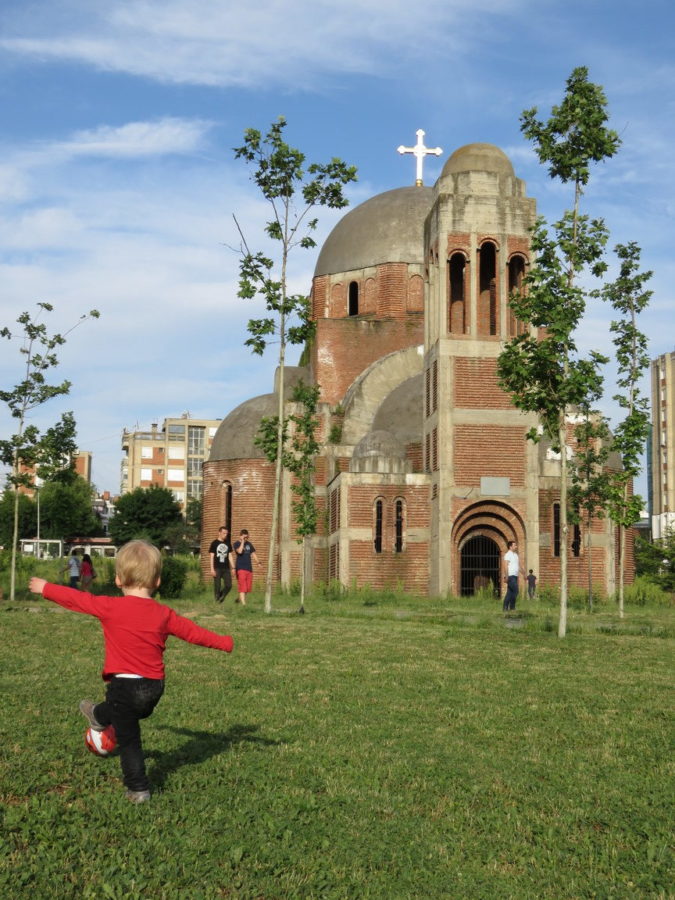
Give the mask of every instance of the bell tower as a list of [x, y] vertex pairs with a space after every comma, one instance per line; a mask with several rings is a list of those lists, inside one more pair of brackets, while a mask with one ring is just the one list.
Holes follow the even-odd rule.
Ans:
[[[431, 593], [466, 593], [491, 581], [500, 590], [493, 560], [505, 552], [507, 540], [518, 539], [523, 560], [538, 557], [537, 450], [524, 436], [534, 421], [517, 410], [497, 383], [496, 363], [505, 341], [525, 327], [514, 318], [507, 299], [519, 286], [530, 262], [529, 231], [535, 220], [535, 201], [525, 196], [525, 183], [516, 177], [510, 159], [496, 146], [480, 143], [461, 147], [448, 159], [434, 189], [434, 198], [425, 225], [426, 285], [425, 300], [424, 423], [424, 466], [431, 479], [430, 584]], [[486, 573], [469, 551], [475, 547], [486, 547]]]

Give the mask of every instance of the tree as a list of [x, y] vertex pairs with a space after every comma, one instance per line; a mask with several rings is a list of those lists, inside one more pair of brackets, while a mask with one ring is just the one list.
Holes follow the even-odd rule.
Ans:
[[137, 488], [129, 493], [122, 495], [116, 504], [116, 512], [110, 523], [109, 529], [110, 535], [115, 543], [122, 544], [134, 539], [145, 539], [159, 546], [163, 546], [168, 543], [172, 528], [182, 525], [182, 514], [180, 505], [175, 499], [171, 490], [157, 486], [146, 488]]
[[[575, 332], [585, 310], [587, 292], [578, 280], [586, 270], [599, 277], [606, 270], [603, 255], [608, 235], [602, 219], [591, 220], [580, 212], [580, 201], [590, 176], [590, 163], [604, 161], [616, 153], [620, 143], [618, 135], [607, 127], [606, 99], [602, 88], [589, 82], [587, 69], [579, 66], [568, 79], [563, 103], [553, 107], [548, 122], [538, 121], [536, 108], [524, 111], [521, 117], [521, 130], [533, 144], [541, 162], [547, 164], [550, 177], [574, 186], [573, 206], [549, 230], [541, 217], [533, 228], [531, 245], [536, 260], [524, 279], [522, 292], [511, 297], [511, 306], [518, 319], [542, 330], [538, 333], [522, 334], [510, 341], [499, 358], [498, 369], [501, 384], [512, 396], [514, 404], [523, 411], [538, 413], [543, 433], [560, 454], [560, 525], [561, 529], [559, 637], [565, 637], [567, 625], [568, 573], [568, 468], [567, 425], [570, 412], [589, 396], [600, 395], [602, 382], [599, 366], [608, 361], [600, 353], [592, 353], [585, 360], [577, 352]], [[527, 437], [535, 441], [540, 438], [539, 429], [533, 428]]]
[[575, 426], [575, 454], [572, 461], [569, 503], [571, 521], [584, 525], [588, 579], [588, 607], [591, 612], [593, 607], [592, 523], [594, 518], [603, 518], [608, 501], [610, 477], [605, 467], [609, 456], [609, 446], [610, 434], [606, 419], [598, 411], [592, 411], [589, 397], [581, 412], [582, 420]]
[[65, 539], [78, 536], [95, 536], [103, 534], [101, 525], [92, 508], [93, 491], [91, 485], [81, 477], [77, 475], [69, 481], [57, 480], [46, 481], [40, 489], [40, 521], [41, 535], [46, 538]]
[[603, 286], [598, 295], [611, 304], [620, 317], [611, 324], [619, 374], [616, 384], [621, 390], [613, 397], [625, 412], [625, 417], [614, 430], [613, 449], [619, 454], [622, 466], [611, 478], [609, 498], [609, 516], [620, 527], [619, 556], [619, 584], [618, 597], [620, 618], [624, 616], [624, 594], [626, 531], [639, 519], [643, 503], [641, 496], [632, 494], [632, 481], [640, 472], [642, 457], [650, 428], [648, 400], [640, 394], [639, 381], [650, 363], [647, 338], [637, 327], [637, 317], [648, 305], [652, 292], [645, 290], [645, 284], [651, 278], [652, 272], [639, 272], [640, 249], [635, 242], [617, 245], [615, 251], [620, 261], [620, 272], [615, 280]]
[[18, 495], [18, 513], [16, 517], [16, 529], [17, 541], [23, 538], [33, 538], [36, 534], [37, 509], [35, 501], [26, 495], [21, 493], [17, 494], [13, 489], [6, 489], [0, 499], [0, 547], [10, 548], [14, 539], [15, 529], [15, 515]]
[[[77, 323], [62, 335], [58, 333], [50, 335], [44, 323], [39, 321], [41, 314], [54, 310], [51, 304], [41, 302], [37, 304], [38, 311], [33, 317], [30, 312], [23, 312], [16, 320], [20, 327], [19, 334], [23, 344], [20, 349], [24, 364], [22, 380], [10, 390], [0, 391], [0, 398], [8, 407], [13, 418], [17, 420], [16, 431], [10, 438], [0, 441], [0, 461], [12, 469], [7, 481], [13, 486], [15, 496], [10, 585], [10, 601], [15, 598], [16, 564], [19, 524], [19, 488], [32, 486], [35, 467], [41, 463], [42, 439], [39, 429], [35, 425], [27, 424], [29, 414], [52, 398], [69, 393], [71, 385], [67, 380], [57, 384], [48, 384], [45, 377], [47, 372], [58, 365], [57, 348], [63, 345], [68, 334], [85, 320], [99, 317], [98, 310], [93, 310], [81, 316]], [[43, 448], [48, 456], [53, 450], [54, 446], [67, 441], [69, 424], [62, 419], [62, 430], [59, 435], [59, 425], [51, 429], [52, 437]], [[0, 336], [11, 339], [13, 334], [5, 327], [0, 330]]]
[[329, 163], [305, 165], [305, 156], [300, 150], [290, 147], [284, 140], [285, 119], [280, 117], [264, 136], [257, 129], [246, 129], [242, 146], [235, 149], [235, 156], [253, 167], [252, 178], [271, 207], [272, 215], [264, 229], [267, 237], [279, 244], [277, 261], [261, 252], [251, 253], [235, 217], [242, 242], [238, 297], [245, 299], [262, 298], [268, 315], [248, 322], [249, 337], [245, 343], [258, 355], [262, 355], [273, 337], [278, 341], [278, 429], [272, 514], [265, 593], [265, 611], [270, 613], [273, 575], [276, 553], [284, 446], [283, 434], [284, 410], [284, 369], [287, 344], [305, 344], [313, 333], [308, 297], [288, 294], [288, 262], [291, 251], [297, 247], [309, 249], [317, 245], [312, 235], [319, 220], [309, 217], [314, 207], [344, 208], [348, 203], [343, 192], [344, 186], [356, 180], [356, 170], [335, 157]]
[[[320, 385], [309, 386], [300, 381], [294, 388], [291, 399], [298, 407], [296, 412], [290, 414], [281, 424], [284, 444], [283, 467], [293, 475], [291, 489], [296, 498], [292, 505], [295, 516], [297, 538], [302, 547], [301, 560], [301, 591], [300, 612], [304, 613], [304, 605], [306, 581], [306, 539], [317, 532], [318, 513], [314, 484], [315, 458], [320, 448], [315, 436], [319, 424], [316, 413], [320, 392]], [[262, 449], [269, 462], [276, 461], [279, 434], [278, 416], [262, 418], [254, 444]]]

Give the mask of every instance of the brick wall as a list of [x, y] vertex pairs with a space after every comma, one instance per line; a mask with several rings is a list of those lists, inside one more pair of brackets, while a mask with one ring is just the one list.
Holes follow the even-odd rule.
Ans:
[[202, 573], [205, 578], [209, 578], [209, 564], [208, 551], [210, 543], [217, 535], [218, 527], [224, 523], [226, 487], [224, 483], [230, 482], [232, 486], [232, 536], [234, 540], [242, 528], [247, 528], [262, 566], [256, 573], [256, 577], [261, 577], [266, 570], [271, 526], [271, 514], [274, 480], [274, 466], [263, 459], [246, 460], [226, 460], [205, 462], [203, 470], [204, 491], [201, 548], [201, 563]]
[[524, 487], [526, 462], [525, 447], [525, 430], [520, 426], [472, 425], [456, 425], [454, 432], [454, 464], [455, 480], [457, 484], [475, 487], [480, 485], [481, 476], [509, 477], [514, 487]]
[[497, 359], [486, 359], [459, 357], [454, 360], [454, 406], [460, 408], [479, 408], [506, 409], [513, 408], [510, 398], [498, 385], [497, 376]]
[[371, 320], [358, 317], [341, 319], [318, 319], [317, 330], [311, 353], [312, 378], [322, 387], [322, 400], [332, 405], [340, 403], [351, 384], [368, 366], [388, 353], [423, 343], [423, 315], [412, 314], [404, 319]]

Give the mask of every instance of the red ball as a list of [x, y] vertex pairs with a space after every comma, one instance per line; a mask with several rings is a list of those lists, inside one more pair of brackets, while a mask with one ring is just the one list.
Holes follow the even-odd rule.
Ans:
[[114, 726], [110, 725], [101, 731], [96, 730], [90, 727], [85, 731], [85, 743], [88, 749], [97, 756], [106, 757], [115, 751], [117, 745], [117, 741]]

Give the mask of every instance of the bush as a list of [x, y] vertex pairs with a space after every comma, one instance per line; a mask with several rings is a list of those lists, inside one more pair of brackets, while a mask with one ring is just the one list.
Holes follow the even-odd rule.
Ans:
[[173, 556], [163, 557], [160, 591], [160, 596], [164, 599], [174, 599], [180, 597], [184, 589], [187, 577], [188, 566], [185, 560]]
[[624, 599], [627, 604], [642, 606], [650, 605], [663, 606], [669, 605], [672, 601], [672, 596], [666, 591], [647, 577], [638, 577], [633, 584], [625, 586], [624, 591]]

